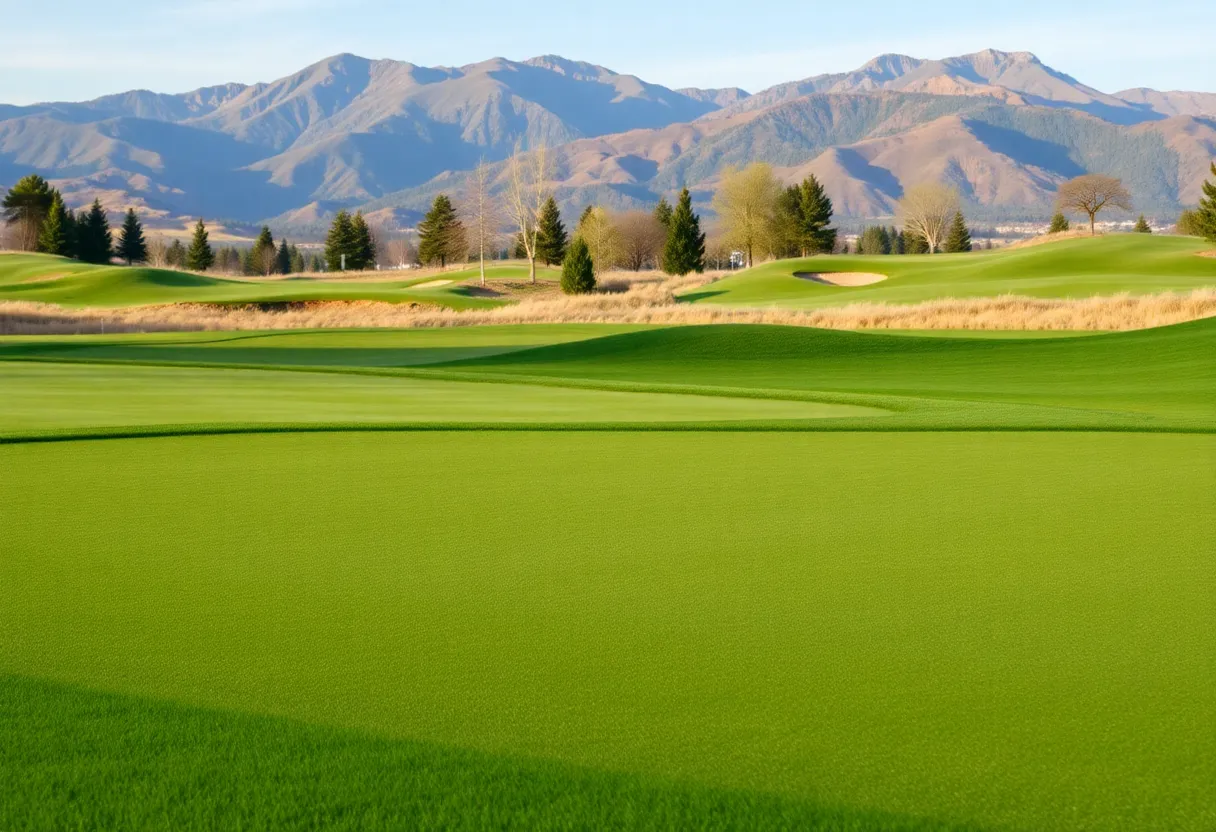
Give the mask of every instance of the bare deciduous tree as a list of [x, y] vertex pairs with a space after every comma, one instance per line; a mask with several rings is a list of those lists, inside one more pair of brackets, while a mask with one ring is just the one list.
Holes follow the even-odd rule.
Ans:
[[168, 260], [167, 256], [168, 248], [163, 237], [158, 236], [150, 239], [147, 244], [147, 261], [149, 265], [158, 268], [165, 268], [168, 264]]
[[597, 206], [590, 209], [581, 220], [574, 235], [582, 238], [587, 245], [591, 255], [593, 265], [597, 275], [616, 267], [622, 261], [622, 247], [619, 232], [611, 215], [603, 207]]
[[955, 189], [940, 183], [924, 183], [908, 189], [898, 203], [897, 217], [904, 230], [922, 238], [928, 245], [929, 253], [937, 252], [948, 230], [950, 222], [959, 208], [959, 195]]
[[389, 238], [382, 248], [386, 263], [391, 268], [403, 269], [415, 262], [417, 258], [417, 251], [408, 238], [404, 236]]
[[667, 230], [655, 216], [652, 211], [634, 210], [619, 214], [614, 220], [620, 238], [621, 265], [634, 271], [639, 271], [648, 267], [657, 267], [666, 238]]
[[740, 170], [729, 166], [721, 172], [721, 181], [713, 199], [713, 206], [721, 220], [726, 241], [744, 251], [749, 267], [754, 264], [754, 250], [767, 250], [772, 244], [777, 201], [781, 191], [780, 183], [767, 163], [755, 162]]
[[1059, 185], [1057, 193], [1057, 207], [1062, 211], [1087, 215], [1091, 226], [1091, 237], [1095, 234], [1095, 216], [1106, 207], [1114, 207], [1129, 211], [1132, 209], [1131, 195], [1123, 185], [1120, 179], [1101, 174], [1086, 174]]
[[[483, 158], [467, 179], [465, 198], [462, 205], [470, 250], [478, 258], [481, 286], [486, 286], [486, 258], [496, 250], [502, 234], [503, 219], [499, 201], [491, 190], [491, 175]], [[535, 272], [533, 267], [533, 282], [535, 279]]]
[[518, 230], [525, 254], [529, 262], [531, 282], [536, 283], [537, 238], [540, 214], [549, 195], [550, 159], [545, 144], [540, 144], [527, 153], [523, 152], [521, 143], [517, 142], [507, 165], [506, 211], [512, 225]]

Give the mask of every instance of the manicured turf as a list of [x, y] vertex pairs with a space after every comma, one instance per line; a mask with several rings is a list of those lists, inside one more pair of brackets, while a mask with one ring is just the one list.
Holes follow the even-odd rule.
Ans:
[[[915, 303], [945, 297], [968, 298], [1011, 294], [1049, 298], [1188, 290], [1216, 286], [1216, 258], [1195, 256], [1212, 245], [1196, 238], [1126, 234], [1094, 239], [1074, 239], [1031, 247], [951, 255], [889, 256], [831, 256], [769, 262], [683, 295], [684, 301], [741, 305], [813, 308], [859, 302]], [[829, 286], [793, 276], [795, 272], [867, 272], [887, 275], [890, 279], [862, 287]]]
[[[0, 339], [0, 506], [4, 506], [0, 615], [0, 828], [470, 828], [1208, 830], [1216, 826], [1216, 605], [1216, 319], [1135, 333], [1036, 339], [945, 338], [746, 326], [643, 328], [579, 326]], [[157, 438], [82, 439], [147, 431]]]
[[[267, 279], [235, 279], [144, 267], [95, 266], [43, 255], [4, 255], [0, 257], [0, 299], [34, 301], [70, 306], [131, 306], [186, 302], [229, 303], [275, 303], [320, 300], [369, 300], [434, 304], [455, 309], [484, 308], [503, 304], [503, 300], [478, 295], [474, 290], [458, 283], [476, 276], [476, 271], [469, 269], [422, 277], [386, 278], [382, 281], [350, 281], [303, 278]], [[489, 278], [519, 280], [527, 278], [527, 269], [519, 266], [502, 266], [488, 270]], [[453, 283], [426, 288], [426, 284], [440, 279]], [[541, 277], [554, 278], [553, 270], [541, 269]]]
[[[1215, 822], [1216, 608], [1213, 437], [1121, 434], [781, 434], [489, 433], [193, 437], [3, 447], [6, 556], [0, 560], [0, 668], [10, 674], [425, 743], [495, 755], [463, 762], [474, 782], [536, 771], [524, 762], [517, 773], [502, 758], [526, 757], [754, 796], [762, 807], [776, 795], [845, 809], [993, 828], [1209, 830]], [[13, 783], [53, 828], [99, 809], [68, 794], [95, 795], [103, 810], [147, 819], [145, 793], [175, 795], [184, 812], [213, 817], [235, 782], [269, 783], [263, 814], [310, 811], [294, 786], [299, 765], [333, 773], [325, 803], [361, 817], [376, 776], [398, 784], [401, 773], [344, 763], [289, 731], [268, 761], [247, 751], [140, 739], [163, 720], [174, 739], [200, 718], [141, 705], [140, 734], [53, 688], [28, 703], [25, 682], [7, 695], [56, 725], [54, 743], [84, 750], [66, 760], [38, 754], [39, 722], [25, 719]], [[464, 818], [490, 809], [472, 787], [451, 800]], [[748, 827], [753, 800], [741, 799], [718, 816]], [[278, 780], [275, 759], [300, 760]], [[274, 728], [240, 727], [255, 742]]]

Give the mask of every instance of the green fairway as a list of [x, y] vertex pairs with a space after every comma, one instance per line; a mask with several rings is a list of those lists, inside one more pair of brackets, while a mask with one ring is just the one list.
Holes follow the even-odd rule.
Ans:
[[[432, 304], [455, 309], [486, 308], [503, 304], [503, 300], [481, 296], [460, 282], [477, 276], [477, 269], [467, 269], [430, 275], [377, 281], [304, 278], [236, 279], [145, 267], [96, 266], [44, 255], [9, 255], [0, 256], [0, 299], [33, 301], [70, 306], [110, 307], [192, 302], [233, 304], [246, 303], [275, 303], [326, 300], [368, 300], [402, 303]], [[499, 266], [486, 270], [492, 280], [526, 280], [526, 266]], [[552, 269], [540, 269], [541, 276], [547, 279], [557, 276]]]
[[5, 523], [0, 575], [0, 828], [401, 828], [967, 830], [1196, 830], [1216, 827], [1216, 500], [1216, 318], [1161, 329], [1080, 337], [990, 338], [855, 333], [772, 326], [618, 327], [596, 325], [0, 338], [0, 503]]
[[[496, 756], [467, 766], [502, 766], [502, 757], [541, 759], [664, 782], [790, 798], [849, 810], [995, 828], [1204, 830], [1214, 824], [1216, 636], [1212, 437], [1091, 434], [830, 434], [440, 433], [179, 438], [9, 446], [0, 498], [12, 518], [0, 570], [0, 665], [7, 673], [195, 706], [216, 707]], [[113, 763], [87, 754], [58, 776], [28, 751], [14, 780], [46, 796], [55, 776], [97, 781]], [[138, 747], [118, 770], [159, 792], [195, 782], [193, 769], [161, 771]], [[90, 706], [63, 707], [43, 705], [105, 747], [128, 735], [118, 719], [99, 723]], [[97, 809], [53, 800], [36, 804], [59, 827]], [[246, 757], [221, 782], [259, 776], [258, 758]], [[120, 792], [101, 808], [127, 814]], [[200, 793], [198, 813], [221, 811]]]
[[[966, 298], [1011, 294], [1047, 298], [1072, 298], [1128, 292], [1138, 294], [1186, 290], [1216, 286], [1216, 258], [1195, 256], [1212, 245], [1196, 238], [1127, 234], [1091, 239], [1073, 239], [1031, 247], [948, 255], [886, 256], [827, 256], [769, 262], [683, 295], [684, 301], [755, 306], [771, 306], [807, 309], [858, 302], [916, 303], [945, 297]], [[793, 276], [797, 273], [866, 272], [888, 276], [884, 281], [858, 287], [832, 286]]]

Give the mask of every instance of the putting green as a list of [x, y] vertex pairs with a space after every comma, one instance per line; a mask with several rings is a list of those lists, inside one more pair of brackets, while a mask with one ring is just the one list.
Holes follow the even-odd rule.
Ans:
[[[1207, 830], [1216, 822], [1216, 675], [1215, 440], [1210, 436], [1110, 434], [463, 433], [189, 437], [0, 447], [6, 547], [0, 562], [0, 671], [192, 706], [205, 706], [511, 758], [545, 760], [673, 783], [818, 802], [873, 820], [875, 813], [975, 828]], [[36, 756], [15, 772], [21, 794], [47, 794], [40, 810], [62, 827], [96, 809], [52, 796], [56, 778], [97, 783], [88, 755], [60, 775]], [[176, 793], [214, 812], [189, 767], [165, 771], [138, 754], [117, 770], [153, 794]], [[94, 716], [75, 716], [84, 734], [109, 745]], [[262, 777], [257, 756], [221, 780]], [[276, 789], [245, 800], [273, 805], [291, 797]], [[457, 805], [476, 813], [472, 791]]]
[[[772, 261], [682, 295], [683, 301], [754, 306], [772, 306], [807, 309], [858, 302], [917, 303], [945, 297], [963, 298], [990, 297], [1008, 294], [1048, 298], [1072, 298], [1128, 292], [1138, 294], [1216, 287], [1216, 259], [1196, 256], [1212, 246], [1197, 238], [1128, 234], [1092, 239], [1072, 239], [1031, 247], [948, 255], [886, 256], [832, 256]], [[885, 281], [863, 286], [831, 286], [796, 277], [796, 272], [871, 272], [889, 276]]]

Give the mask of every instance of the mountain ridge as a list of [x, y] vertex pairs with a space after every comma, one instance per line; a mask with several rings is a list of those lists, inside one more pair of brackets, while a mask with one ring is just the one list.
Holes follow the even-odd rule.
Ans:
[[501, 162], [516, 144], [552, 146], [559, 167], [553, 183], [569, 212], [592, 199], [621, 207], [646, 204], [684, 184], [694, 189], [702, 206], [723, 165], [770, 161], [784, 175], [821, 174], [843, 214], [885, 213], [914, 178], [931, 174], [955, 183], [978, 213], [1042, 212], [1056, 183], [1080, 170], [1128, 171], [1148, 209], [1167, 212], [1193, 200], [1198, 184], [1191, 181], [1207, 154], [1216, 155], [1216, 93], [1131, 89], [1108, 95], [1046, 65], [1031, 53], [989, 50], [933, 60], [892, 53], [877, 56], [853, 71], [812, 76], [751, 93], [738, 88], [669, 88], [595, 64], [551, 54], [515, 61], [499, 57], [456, 67], [423, 67], [408, 62], [338, 53], [272, 82], [218, 84], [175, 95], [135, 89], [89, 101], [0, 106], [0, 189], [25, 173], [44, 174], [75, 206], [100, 197], [111, 210], [135, 207], [154, 219], [204, 215], [248, 221], [320, 222], [338, 207], [362, 207], [407, 221], [437, 188], [454, 188], [477, 161]]

